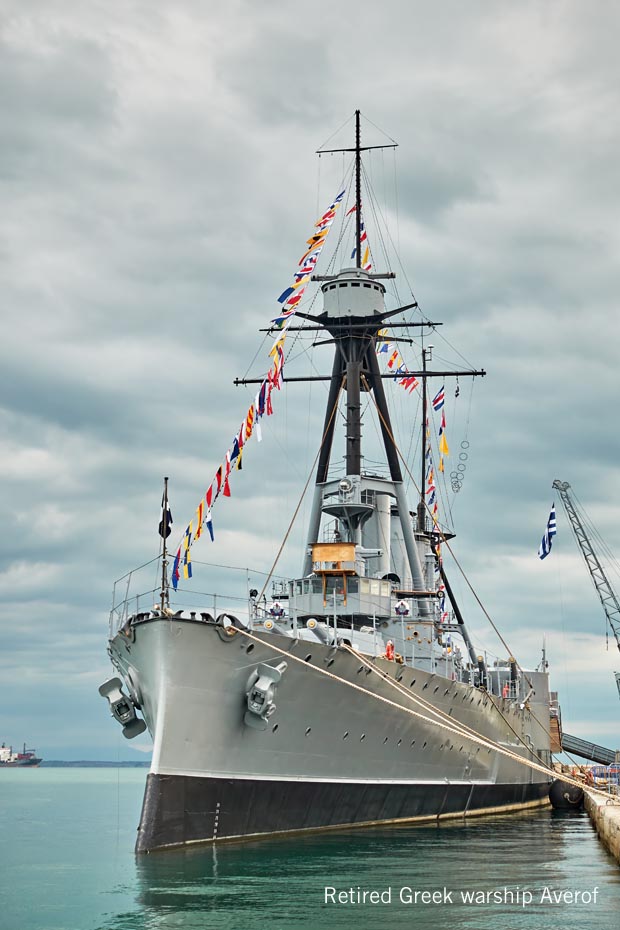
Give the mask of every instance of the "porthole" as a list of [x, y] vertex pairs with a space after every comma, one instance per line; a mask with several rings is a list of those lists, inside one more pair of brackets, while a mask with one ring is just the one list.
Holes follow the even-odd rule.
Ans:
[[308, 736], [311, 732], [311, 727], [308, 727], [305, 732], [305, 735]]
[[388, 737], [386, 736], [383, 741], [384, 745], [388, 742]]
[[307, 662], [310, 662], [312, 658], [311, 654], [309, 654], [305, 657], [305, 661]]
[[332, 666], [334, 663], [334, 659], [332, 658], [327, 662], [327, 666], [328, 668]]
[[416, 740], [414, 738], [411, 742], [411, 746], [412, 748], [415, 744]]
[[447, 696], [449, 693], [449, 689], [446, 689], [444, 693], [444, 696]]
[[439, 688], [439, 686], [436, 686], [433, 693], [436, 694], [438, 692]]
[[397, 743], [397, 746], [400, 746], [402, 743], [402, 739], [399, 739]]
[[426, 682], [423, 687], [422, 690], [426, 690], [428, 687], [428, 682]]
[[347, 732], [346, 730], [343, 736], [343, 740], [346, 740], [348, 738], [349, 734], [348, 730]]
[[396, 679], [397, 682], [401, 682], [403, 677], [403, 676], [402, 672]]
[[357, 674], [358, 674], [364, 671], [364, 666], [359, 666], [358, 671], [357, 669]]
[[423, 744], [422, 748], [425, 748], [427, 746], [427, 742], [425, 741]]
[[367, 735], [363, 733], [360, 737], [360, 742], [364, 740], [366, 736]]
[[415, 677], [411, 682], [410, 687], [413, 687], [415, 685], [416, 681]]
[[253, 643], [252, 643], [250, 644], [249, 644], [246, 650], [247, 655], [248, 654], [251, 653], [254, 649], [255, 647]]
[[279, 726], [280, 725], [276, 723], [273, 727], [271, 731], [275, 733], [278, 730]]

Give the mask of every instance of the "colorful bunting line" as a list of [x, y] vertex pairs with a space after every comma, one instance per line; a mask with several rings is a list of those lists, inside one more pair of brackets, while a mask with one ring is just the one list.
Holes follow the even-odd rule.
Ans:
[[298, 268], [294, 275], [294, 283], [285, 289], [278, 298], [278, 302], [282, 305], [282, 313], [271, 321], [276, 327], [284, 328], [288, 319], [296, 312], [317, 262], [346, 191], [344, 188], [314, 225], [316, 231], [306, 241], [307, 248], [298, 263]]
[[262, 382], [256, 395], [233, 438], [231, 445], [196, 510], [196, 533], [193, 535], [193, 520], [188, 526], [173, 562], [172, 577], [173, 589], [177, 589], [180, 577], [187, 579], [192, 578], [192, 570], [190, 550], [194, 541], [201, 537], [203, 525], [214, 542], [212, 508], [220, 494], [225, 497], [231, 497], [230, 481], [232, 470], [242, 470], [243, 449], [250, 438], [255, 434], [258, 442], [262, 441], [261, 418], [273, 415], [273, 390], [281, 391], [285, 358], [284, 345], [291, 316], [295, 313], [317, 262], [346, 190], [342, 190], [315, 224], [315, 231], [306, 242], [307, 249], [302, 256], [294, 276], [294, 283], [281, 294], [277, 301], [283, 305], [281, 315], [271, 321], [280, 330], [269, 353], [271, 366]]
[[384, 338], [387, 334], [387, 330], [380, 330], [377, 334], [376, 351], [378, 355], [385, 353], [390, 353], [387, 363], [387, 368], [394, 372], [394, 380], [410, 394], [419, 386], [419, 382], [416, 377], [409, 372], [398, 350], [394, 349], [393, 344], [389, 342]]

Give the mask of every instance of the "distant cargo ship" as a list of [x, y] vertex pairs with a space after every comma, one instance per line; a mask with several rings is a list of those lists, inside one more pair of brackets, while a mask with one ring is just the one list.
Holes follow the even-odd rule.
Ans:
[[14, 752], [12, 747], [7, 747], [4, 742], [0, 747], [0, 767], [38, 767], [42, 761], [42, 758], [36, 756], [36, 750], [26, 748], [26, 744], [24, 743], [22, 752]]

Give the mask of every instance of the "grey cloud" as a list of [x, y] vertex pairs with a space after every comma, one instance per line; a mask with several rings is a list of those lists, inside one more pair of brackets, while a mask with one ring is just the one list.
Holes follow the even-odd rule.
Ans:
[[[447, 324], [430, 338], [443, 365], [461, 365], [452, 345], [490, 375], [476, 386], [468, 413], [469, 383], [462, 378], [460, 403], [447, 405], [452, 468], [465, 435], [471, 442], [464, 488], [451, 502], [458, 534], [454, 549], [501, 627], [529, 661], [538, 661], [541, 616], [553, 636], [577, 637], [602, 625], [595, 595], [561, 516], [557, 549], [542, 567], [535, 556], [557, 476], [572, 483], [617, 551], [617, 443], [613, 427], [617, 382], [617, 58], [613, 44], [617, 14], [610, 4], [595, 18], [577, 2], [557, 6], [488, 4], [387, 4], [371, 30], [356, 4], [318, 2], [304, 22], [289, 4], [133, 3], [115, 19], [103, 6], [85, 4], [77, 13], [59, 0], [12, 5], [4, 25], [0, 79], [7, 90], [0, 157], [3, 206], [0, 264], [3, 297], [0, 381], [3, 498], [0, 503], [3, 679], [9, 692], [0, 717], [3, 737], [32, 739], [50, 757], [53, 744], [116, 755], [117, 736], [95, 687], [109, 673], [105, 642], [112, 581], [156, 554], [161, 478], [170, 474], [176, 534], [182, 533], [254, 395], [251, 388], [232, 388], [233, 376], [265, 373], [269, 339], [258, 332], [274, 313], [317, 213], [335, 194], [344, 161], [336, 156], [315, 161], [313, 151], [334, 132], [333, 145], [350, 144], [350, 125], [337, 132], [356, 106], [400, 143], [394, 163], [392, 154], [372, 155], [367, 166], [424, 313]], [[325, 387], [288, 385], [274, 400], [275, 415], [263, 424], [264, 442], [247, 447], [243, 473], [234, 475], [233, 496], [214, 510], [216, 541], [196, 543], [193, 605], [229, 590], [243, 602], [247, 576], [217, 566], [249, 564], [254, 584], [268, 571], [307, 478], [322, 428]], [[583, 685], [564, 675], [573, 716], [589, 727], [597, 702], [597, 636], [592, 633], [584, 648]], [[329, 371], [329, 350], [297, 345], [289, 354], [290, 373]], [[403, 448], [420, 417], [417, 396], [395, 398], [395, 421]], [[298, 572], [307, 500], [277, 571]], [[483, 642], [493, 640], [458, 574], [455, 585]], [[364, 425], [369, 458], [379, 457], [371, 410]], [[78, 726], [68, 726], [62, 709], [75, 699], [82, 709]], [[372, 145], [384, 136], [366, 120], [363, 138]], [[567, 564], [562, 606], [553, 578]], [[377, 267], [384, 261], [367, 215]], [[401, 349], [408, 360], [420, 359], [417, 344]], [[408, 302], [406, 281], [398, 280], [401, 303]], [[146, 569], [143, 592], [157, 584]]]

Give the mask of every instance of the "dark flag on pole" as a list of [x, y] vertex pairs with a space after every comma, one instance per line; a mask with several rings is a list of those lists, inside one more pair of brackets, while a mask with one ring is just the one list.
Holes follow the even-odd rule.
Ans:
[[172, 530], [171, 528], [173, 521], [170, 509], [167, 502], [163, 496], [162, 499], [162, 516], [159, 525], [159, 534], [163, 539], [167, 539], [171, 534]]

